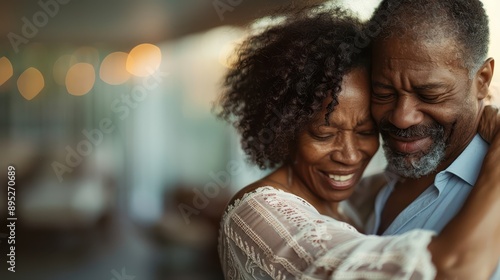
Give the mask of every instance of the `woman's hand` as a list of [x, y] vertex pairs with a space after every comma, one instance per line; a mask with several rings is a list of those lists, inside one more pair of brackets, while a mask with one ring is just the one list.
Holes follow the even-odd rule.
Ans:
[[499, 135], [500, 129], [500, 114], [499, 109], [493, 106], [489, 105], [485, 107], [479, 124], [478, 131], [482, 138], [489, 143], [491, 143], [495, 137], [495, 136]]

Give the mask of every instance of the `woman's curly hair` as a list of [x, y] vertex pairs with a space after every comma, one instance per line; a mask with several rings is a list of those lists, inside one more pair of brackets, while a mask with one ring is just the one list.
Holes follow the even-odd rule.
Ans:
[[238, 50], [238, 59], [233, 68], [226, 75], [223, 86], [223, 93], [219, 100], [220, 109], [217, 116], [233, 124], [241, 135], [242, 148], [248, 156], [250, 161], [262, 168], [273, 168], [287, 161], [298, 134], [321, 111], [326, 98], [331, 97], [333, 101], [328, 104], [324, 122], [328, 123], [328, 117], [338, 103], [337, 96], [341, 90], [342, 78], [354, 68], [368, 65], [368, 50], [359, 45], [363, 24], [348, 12], [340, 8], [331, 8], [316, 7], [278, 16], [286, 18], [282, 23], [270, 27], [261, 33], [247, 38]]

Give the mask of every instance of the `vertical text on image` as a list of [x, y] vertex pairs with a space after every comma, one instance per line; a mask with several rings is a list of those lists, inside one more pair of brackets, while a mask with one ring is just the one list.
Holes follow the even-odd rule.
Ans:
[[7, 251], [9, 252], [7, 255], [7, 262], [9, 265], [8, 270], [11, 272], [15, 272], [16, 260], [15, 248], [16, 242], [16, 233], [15, 229], [17, 219], [15, 213], [15, 201], [16, 195], [15, 190], [15, 179], [16, 171], [13, 165], [8, 166], [7, 175], [8, 180], [7, 185], [7, 206], [8, 214], [7, 218], [8, 240], [7, 242], [10, 246]]

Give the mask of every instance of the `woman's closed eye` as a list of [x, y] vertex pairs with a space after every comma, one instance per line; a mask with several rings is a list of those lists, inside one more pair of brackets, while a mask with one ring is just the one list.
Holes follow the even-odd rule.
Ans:
[[313, 138], [317, 140], [324, 141], [329, 139], [333, 137], [335, 135], [331, 133], [316, 133], [312, 132], [310, 133]]
[[318, 126], [320, 127], [315, 127], [310, 129], [309, 133], [313, 139], [320, 140], [318, 141], [323, 141], [328, 140], [332, 138], [336, 135], [338, 131], [337, 130], [327, 126]]

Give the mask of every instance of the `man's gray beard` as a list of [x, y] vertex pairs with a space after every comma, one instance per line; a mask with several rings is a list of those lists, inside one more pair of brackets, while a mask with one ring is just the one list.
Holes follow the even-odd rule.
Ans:
[[416, 179], [429, 174], [436, 170], [439, 164], [444, 160], [445, 156], [446, 144], [443, 135], [445, 131], [440, 131], [439, 136], [433, 134], [432, 136], [434, 143], [429, 152], [418, 157], [398, 153], [393, 151], [389, 146], [385, 140], [383, 146], [383, 147], [388, 164], [388, 170], [406, 178], [412, 178]]

